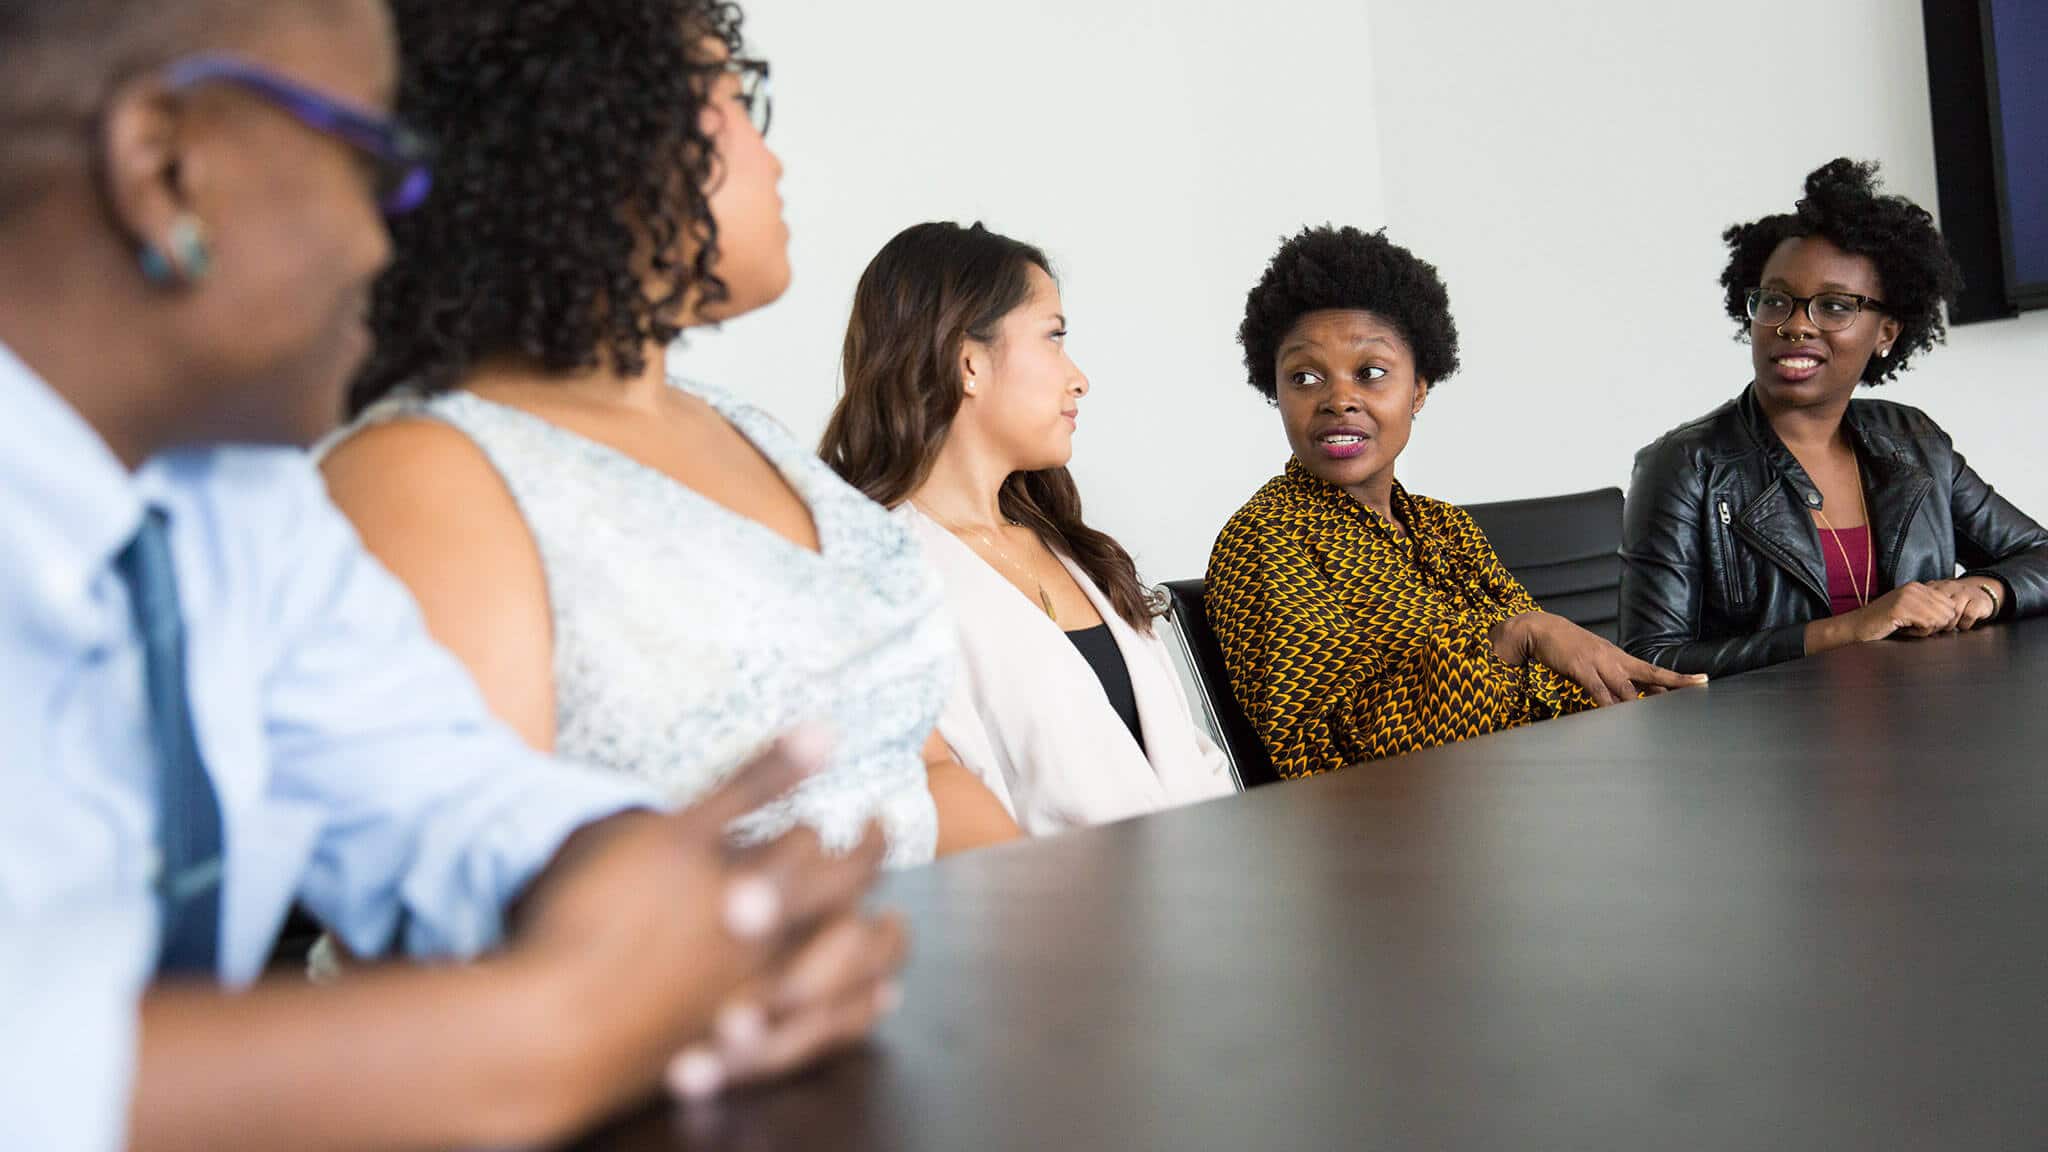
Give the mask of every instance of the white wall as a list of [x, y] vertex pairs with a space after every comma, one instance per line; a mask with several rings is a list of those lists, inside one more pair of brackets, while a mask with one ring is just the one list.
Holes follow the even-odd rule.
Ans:
[[[837, 395], [837, 350], [853, 285], [870, 255], [901, 227], [924, 219], [976, 220], [1048, 248], [1063, 274], [1075, 357], [1094, 379], [1075, 460], [1093, 521], [1126, 542], [1155, 580], [1199, 573], [1221, 521], [1286, 459], [1277, 419], [1243, 383], [1234, 336], [1243, 298], [1281, 234], [1313, 221], [1381, 225], [1443, 270], [1464, 337], [1465, 370], [1434, 397], [1401, 468], [1417, 491], [1468, 502], [1625, 483], [1635, 448], [1735, 393], [1747, 378], [1747, 352], [1718, 313], [1719, 231], [1731, 222], [1790, 207], [1805, 172], [1839, 153], [1882, 160], [1892, 188], [1933, 206], [1935, 186], [1918, 0], [1861, 0], [1809, 9], [1772, 0], [1686, 5], [1619, 0], [1372, 0], [1287, 0], [1248, 6], [1208, 0], [869, 0], [751, 0], [750, 36], [776, 66], [776, 146], [784, 158], [797, 284], [780, 305], [694, 341], [677, 358], [686, 370], [740, 389], [813, 438]], [[1930, 409], [1984, 474], [2027, 509], [2048, 515], [2048, 475], [2027, 452], [2048, 411], [2048, 313], [1964, 329], [1883, 395]], [[1830, 125], [1801, 112], [1822, 93], [1847, 94], [1853, 114]], [[1635, 304], [1652, 291], [1672, 302], [1654, 313]]]
[[838, 394], [838, 354], [855, 281], [870, 258], [896, 231], [923, 220], [981, 221], [1048, 250], [1062, 278], [1074, 358], [1091, 377], [1074, 464], [1092, 522], [1122, 539], [1154, 580], [1199, 574], [1221, 521], [1287, 459], [1285, 441], [1264, 403], [1242, 380], [1234, 338], [1243, 300], [1281, 234], [1310, 219], [1378, 219], [1382, 209], [1362, 6], [1321, 0], [1272, 0], [1253, 9], [1219, 0], [1043, 0], [1030, 4], [967, 0], [749, 0], [748, 36], [773, 63], [776, 104], [770, 139], [783, 159], [796, 282], [782, 303], [690, 343], [675, 359], [684, 370], [741, 390], [814, 440]]

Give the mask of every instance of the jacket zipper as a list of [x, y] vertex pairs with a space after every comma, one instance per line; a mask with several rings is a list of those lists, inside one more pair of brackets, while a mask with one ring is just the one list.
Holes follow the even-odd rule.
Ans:
[[1720, 532], [1723, 548], [1722, 576], [1725, 600], [1732, 610], [1740, 608], [1742, 601], [1738, 591], [1734, 557], [1735, 536], [1732, 530], [1733, 518], [1730, 503], [1725, 499], [1718, 501], [1718, 516], [1722, 527]]

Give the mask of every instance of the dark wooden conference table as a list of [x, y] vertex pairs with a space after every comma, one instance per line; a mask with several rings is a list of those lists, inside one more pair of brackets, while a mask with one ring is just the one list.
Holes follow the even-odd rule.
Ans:
[[888, 879], [881, 899], [908, 912], [917, 934], [905, 1008], [867, 1048], [797, 1082], [704, 1109], [653, 1108], [590, 1140], [588, 1149], [831, 1149], [837, 1152], [1378, 1149], [2048, 1149], [2048, 620], [1937, 640], [1863, 646], [1669, 695], [1115, 826], [982, 853]]

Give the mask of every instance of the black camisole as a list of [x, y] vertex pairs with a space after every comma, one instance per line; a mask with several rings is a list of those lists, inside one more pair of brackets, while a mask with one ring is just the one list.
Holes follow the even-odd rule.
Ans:
[[1067, 636], [1087, 661], [1100, 681], [1110, 704], [1143, 750], [1144, 742], [1134, 692], [1127, 665], [1108, 625], [1105, 623], [1089, 629], [1067, 632]]

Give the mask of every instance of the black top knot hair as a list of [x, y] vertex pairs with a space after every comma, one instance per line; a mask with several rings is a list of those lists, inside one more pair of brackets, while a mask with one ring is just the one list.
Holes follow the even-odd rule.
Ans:
[[1882, 192], [1878, 164], [1838, 158], [1810, 173], [1794, 211], [1732, 226], [1723, 235], [1730, 257], [1720, 279], [1727, 313], [1738, 325], [1738, 339], [1749, 335], [1746, 294], [1758, 285], [1769, 258], [1784, 241], [1812, 235], [1824, 238], [1845, 252], [1870, 258], [1877, 267], [1886, 312], [1901, 324], [1901, 333], [1888, 358], [1872, 357], [1863, 374], [1864, 383], [1874, 385], [1895, 378], [1920, 353], [1947, 339], [1943, 305], [1953, 301], [1961, 285], [1961, 274], [1929, 212], [1906, 197]]

